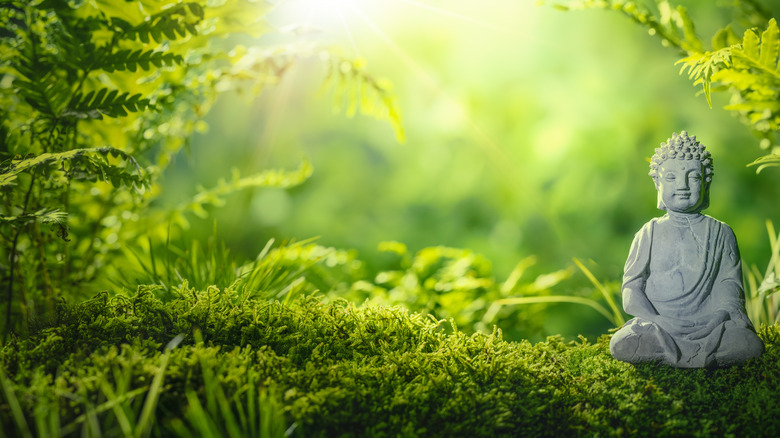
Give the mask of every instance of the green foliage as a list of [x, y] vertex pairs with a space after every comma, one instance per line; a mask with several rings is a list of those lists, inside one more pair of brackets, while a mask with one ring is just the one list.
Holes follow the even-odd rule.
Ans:
[[346, 114], [350, 117], [354, 116], [359, 109], [361, 113], [372, 116], [389, 122], [393, 128], [397, 141], [402, 143], [406, 140], [401, 120], [400, 110], [397, 106], [391, 91], [391, 85], [388, 81], [376, 79], [366, 73], [365, 68], [365, 60], [359, 58], [351, 61], [324, 51], [321, 56], [327, 67], [327, 80], [326, 85], [330, 84], [333, 89], [333, 111], [340, 111], [346, 103]]
[[[103, 276], [104, 267], [124, 263], [127, 249], [140, 247], [142, 241], [187, 228], [187, 213], [205, 216], [208, 208], [221, 205], [229, 193], [259, 187], [290, 187], [304, 183], [313, 170], [306, 160], [297, 171], [270, 170], [243, 177], [235, 171], [231, 181], [222, 180], [212, 189], [201, 188], [191, 200], [167, 211], [153, 204], [161, 191], [160, 176], [193, 135], [208, 128], [202, 120], [219, 94], [251, 88], [254, 96], [266, 86], [278, 82], [296, 58], [311, 52], [297, 47], [276, 48], [270, 52], [244, 49], [238, 43], [272, 30], [262, 20], [271, 7], [267, 1], [232, 1], [114, 0], [93, 2], [77, 1], [1, 2], [0, 7], [0, 189], [3, 195], [0, 211], [0, 265], [4, 340], [11, 329], [23, 330], [24, 321], [33, 315], [52, 312], [59, 297], [76, 298]], [[341, 84], [356, 84], [361, 90], [349, 99], [360, 99], [363, 111], [391, 121], [400, 133], [400, 117], [387, 87], [358, 68], [343, 72]]]
[[[150, 104], [148, 99], [141, 99], [141, 94], [137, 94], [130, 96], [128, 92], [119, 94], [118, 90], [110, 90], [107, 88], [100, 88], [97, 92], [93, 90], [85, 95], [79, 93], [74, 96], [72, 100], [72, 105], [64, 115], [80, 118], [85, 118], [102, 119], [102, 114], [112, 117], [128, 116], [128, 112], [135, 112], [149, 109]], [[147, 62], [142, 68], [147, 71], [149, 67]], [[106, 69], [106, 71], [113, 71], [113, 67]], [[131, 68], [127, 70], [134, 71], [135, 67]], [[139, 59], [135, 61], [142, 63]]]
[[673, 8], [668, 0], [655, 0], [657, 12], [652, 11], [640, 3], [620, 0], [580, 0], [569, 3], [568, 8], [600, 8], [620, 11], [641, 25], [649, 28], [650, 33], [661, 38], [664, 44], [678, 49], [685, 56], [676, 62], [682, 64], [681, 73], [687, 72], [694, 85], [700, 85], [708, 103], [712, 108], [711, 92], [724, 92], [730, 94], [730, 102], [723, 108], [739, 115], [741, 122], [752, 130], [757, 137], [761, 139], [760, 147], [771, 152], [748, 165], [757, 165], [757, 173], [769, 166], [778, 165], [780, 147], [776, 134], [780, 127], [780, 73], [778, 69], [778, 55], [780, 51], [780, 34], [776, 20], [760, 3], [753, 1], [735, 1], [731, 7], [737, 8], [749, 23], [760, 23], [757, 27], [746, 29], [741, 39], [735, 32], [730, 24], [716, 32], [711, 39], [712, 49], [706, 50], [703, 43], [696, 34], [694, 23], [682, 5]]
[[[711, 109], [712, 105], [711, 93], [716, 92], [727, 92], [731, 95], [729, 104], [723, 108], [735, 112], [743, 123], [759, 138], [761, 149], [770, 149], [771, 153], [757, 159], [747, 166], [757, 166], [756, 173], [767, 167], [780, 165], [780, 147], [777, 143], [777, 133], [780, 129], [780, 31], [776, 19], [757, 1], [735, 1], [732, 6], [739, 9], [746, 22], [759, 25], [746, 29], [740, 39], [730, 24], [718, 30], [711, 39], [712, 50], [705, 50], [702, 42], [696, 35], [694, 24], [683, 5], [673, 9], [667, 0], [656, 0], [657, 13], [635, 2], [619, 0], [583, 0], [570, 2], [569, 6], [577, 8], [601, 8], [621, 11], [638, 23], [649, 28], [651, 35], [660, 36], [664, 45], [676, 47], [684, 56], [675, 63], [682, 64], [680, 74], [687, 72], [695, 87], [700, 85]], [[778, 320], [778, 301], [774, 293], [779, 289], [776, 278], [780, 249], [771, 222], [767, 221], [771, 250], [769, 265], [763, 274], [754, 266], [746, 272], [748, 311], [754, 323], [773, 324]]]
[[287, 188], [298, 186], [306, 181], [314, 171], [309, 161], [303, 161], [299, 168], [295, 171], [288, 172], [283, 170], [267, 170], [248, 177], [241, 177], [240, 172], [234, 168], [232, 179], [228, 182], [220, 178], [215, 188], [208, 189], [198, 186], [198, 193], [191, 199], [174, 208], [169, 214], [171, 220], [178, 223], [185, 228], [189, 226], [183, 213], [191, 212], [200, 217], [208, 217], [207, 206], [220, 206], [225, 204], [224, 197], [229, 194], [245, 189], [266, 187]]
[[704, 45], [696, 34], [695, 25], [689, 16], [687, 9], [681, 5], [674, 7], [667, 0], [658, 0], [654, 2], [658, 9], [657, 14], [640, 2], [619, 0], [573, 0], [564, 5], [557, 4], [554, 6], [561, 10], [578, 9], [589, 9], [593, 8], [614, 10], [623, 14], [637, 23], [650, 29], [650, 33], [661, 38], [664, 45], [673, 46], [686, 52], [700, 51]]
[[743, 366], [719, 370], [683, 370], [654, 364], [630, 365], [610, 358], [607, 335], [595, 343], [566, 343], [556, 336], [537, 344], [502, 341], [500, 329], [487, 334], [444, 333], [444, 323], [398, 307], [368, 306], [357, 308], [342, 301], [326, 304], [311, 296], [288, 304], [236, 297], [235, 291], [211, 289], [203, 292], [184, 287], [170, 300], [162, 301], [146, 288], [129, 297], [100, 295], [75, 307], [60, 307], [58, 319], [25, 338], [15, 338], [0, 350], [2, 398], [0, 402], [0, 422], [7, 436], [56, 435], [151, 436], [256, 436], [259, 430], [274, 436], [571, 436], [722, 436], [726, 435], [773, 436], [778, 432], [778, 347], [780, 326], [763, 327], [759, 332], [768, 349], [763, 356]]
[[[490, 262], [483, 256], [467, 249], [450, 248], [441, 246], [424, 248], [412, 255], [404, 244], [397, 242], [382, 242], [378, 250], [394, 254], [398, 259], [397, 268], [380, 272], [370, 281], [361, 280], [355, 282], [346, 296], [357, 303], [366, 300], [371, 303], [393, 306], [397, 305], [452, 322], [468, 332], [480, 331], [489, 333], [494, 323], [519, 338], [539, 333], [543, 319], [541, 311], [546, 303], [555, 302], [551, 295], [554, 288], [571, 276], [571, 270], [562, 270], [540, 275], [528, 282], [522, 276], [536, 262], [533, 256], [520, 261], [505, 281], [498, 281], [494, 278]], [[510, 304], [530, 304], [543, 304], [521, 308], [509, 307]], [[598, 301], [581, 297], [582, 301], [592, 302], [599, 306]]]
[[[760, 136], [767, 140], [765, 146], [769, 144], [780, 127], [780, 73], [778, 73], [778, 49], [780, 45], [780, 37], [776, 21], [773, 17], [759, 36], [755, 29], [750, 29], [745, 32], [741, 42], [730, 44], [735, 38], [730, 28], [723, 29], [713, 40], [715, 52], [695, 53], [677, 62], [683, 64], [683, 72], [687, 68], [694, 84], [701, 84], [709, 103], [712, 83], [720, 87], [719, 91], [727, 89], [732, 91], [731, 103], [723, 108], [739, 113], [744, 123]], [[771, 164], [778, 157], [774, 154], [762, 158], [752, 164], [760, 164], [756, 172]]]
[[772, 325], [780, 321], [780, 299], [776, 294], [780, 289], [780, 282], [777, 277], [780, 273], [780, 236], [776, 233], [772, 221], [767, 220], [766, 224], [770, 246], [770, 257], [767, 267], [763, 273], [754, 264], [746, 272], [746, 288], [747, 308], [751, 320], [758, 324]]
[[[206, 22], [204, 3], [145, 2], [143, 7], [137, 2], [42, 2], [4, 2], [3, 9], [2, 59], [0, 69], [4, 85], [0, 94], [3, 105], [0, 156], [0, 184], [5, 200], [2, 206], [2, 255], [10, 263], [3, 275], [5, 320], [4, 334], [23, 321], [19, 317], [51, 310], [58, 296], [69, 296], [78, 286], [94, 279], [99, 268], [121, 243], [116, 233], [107, 232], [102, 225], [108, 218], [129, 217], [149, 202], [166, 159], [179, 150], [184, 142], [173, 143], [150, 128], [161, 118], [185, 128], [167, 132], [178, 138], [194, 132], [195, 118], [204, 113], [215, 94], [215, 83], [199, 87], [190, 75], [220, 67], [219, 62], [202, 62], [204, 55], [217, 49], [196, 38], [199, 28], [218, 26], [219, 18]], [[56, 211], [59, 240], [39, 229], [42, 223], [50, 222]], [[200, 114], [181, 108], [184, 102], [200, 109]], [[163, 149], [157, 160], [149, 161], [149, 152]], [[116, 122], [103, 120], [103, 116], [122, 119]]]
[[[58, 153], [45, 153], [29, 158], [24, 159], [12, 160], [0, 175], [0, 188], [14, 185], [19, 175], [23, 173], [37, 173], [47, 178], [66, 179], [72, 181], [87, 180], [91, 179], [110, 183], [116, 188], [127, 186], [142, 189], [147, 183], [141, 168], [132, 156], [118, 149], [110, 147], [100, 147], [102, 148], [76, 149]], [[124, 161], [124, 166], [118, 166], [111, 163], [108, 156]]]
[[543, 295], [502, 298], [492, 302], [483, 319], [485, 321], [493, 321], [495, 316], [503, 306], [520, 305], [525, 305], [539, 303], [553, 304], [554, 303], [570, 303], [582, 305], [590, 307], [598, 312], [608, 320], [614, 327], [622, 327], [625, 323], [624, 313], [620, 309], [616, 303], [616, 298], [620, 299], [620, 288], [614, 283], [606, 286], [599, 281], [588, 268], [578, 260], [574, 259], [575, 264], [585, 275], [595, 288], [599, 292], [609, 308], [608, 311], [597, 299], [571, 295]]
[[134, 290], [139, 285], [158, 287], [168, 295], [177, 289], [186, 288], [206, 289], [210, 287], [228, 288], [247, 297], [282, 300], [286, 304], [301, 294], [310, 294], [321, 291], [339, 296], [354, 279], [363, 277], [363, 266], [353, 252], [324, 247], [309, 241], [283, 243], [274, 247], [274, 241], [270, 240], [253, 261], [239, 264], [223, 243], [217, 243], [216, 231], [203, 246], [196, 240], [191, 242], [189, 247], [177, 246], [167, 240], [164, 245], [155, 245], [151, 239], [141, 249], [126, 248], [127, 261], [113, 273], [115, 284], [127, 290]]

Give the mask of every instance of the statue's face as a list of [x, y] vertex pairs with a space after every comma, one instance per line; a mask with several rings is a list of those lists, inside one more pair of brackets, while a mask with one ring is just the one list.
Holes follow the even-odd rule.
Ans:
[[684, 160], [670, 159], [663, 162], [659, 168], [658, 176], [655, 182], [657, 190], [660, 192], [662, 200], [668, 210], [683, 213], [691, 213], [700, 211], [704, 202], [706, 187], [704, 181], [704, 175], [701, 162], [697, 160]]

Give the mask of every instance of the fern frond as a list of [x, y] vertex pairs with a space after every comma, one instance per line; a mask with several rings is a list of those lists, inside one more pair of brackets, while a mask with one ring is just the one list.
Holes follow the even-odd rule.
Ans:
[[770, 69], [776, 70], [778, 65], [778, 52], [780, 48], [780, 32], [776, 21], [773, 17], [769, 22], [766, 30], [762, 33], [760, 51], [759, 63], [764, 66]]
[[741, 40], [729, 25], [722, 29], [718, 30], [712, 39], [712, 45], [714, 50], [718, 50], [730, 47], [739, 44]]
[[682, 31], [684, 38], [682, 45], [683, 48], [690, 52], [701, 52], [703, 49], [703, 44], [696, 34], [695, 30], [695, 26], [688, 13], [686, 8], [681, 5], [677, 7], [677, 15], [679, 18], [678, 26]]
[[215, 187], [211, 189], [199, 188], [199, 192], [190, 200], [175, 209], [177, 213], [190, 211], [201, 217], [207, 216], [205, 206], [221, 206], [224, 202], [223, 197], [231, 193], [250, 188], [266, 187], [285, 188], [293, 187], [301, 184], [307, 180], [313, 172], [313, 168], [308, 161], [303, 161], [297, 170], [291, 172], [282, 170], [271, 169], [248, 177], [241, 177], [237, 170], [234, 170], [231, 181], [220, 180]]
[[19, 50], [15, 54], [17, 59], [11, 64], [12, 74], [15, 78], [13, 83], [22, 98], [34, 109], [47, 119], [52, 119], [56, 118], [70, 97], [70, 90], [66, 81], [57, 74], [62, 72], [54, 66], [48, 57], [40, 53], [39, 43], [34, 35], [21, 39]]
[[712, 108], [711, 97], [711, 84], [713, 80], [713, 76], [724, 67], [729, 67], [731, 63], [731, 48], [724, 48], [714, 52], [696, 53], [679, 60], [675, 64], [683, 64], [679, 74], [683, 74], [687, 69], [689, 78], [693, 80], [695, 85], [701, 84], [709, 106]]
[[[667, 2], [659, 2], [658, 6], [661, 11], [661, 16], [657, 17], [646, 7], [634, 1], [608, 0], [569, 0], [566, 5], [555, 4], [554, 7], [564, 10], [579, 9], [601, 9], [619, 11], [635, 22], [649, 29], [651, 33], [661, 37], [665, 45], [671, 45], [680, 49], [700, 47], [700, 41], [695, 36], [692, 23], [688, 17], [685, 8], [672, 10]], [[538, 0], [538, 3], [543, 3], [547, 0]], [[679, 36], [682, 30], [685, 38]]]
[[768, 75], [774, 77], [776, 81], [780, 82], [780, 72], [778, 72], [778, 52], [780, 49], [780, 34], [776, 20], [773, 17], [769, 22], [767, 28], [762, 34], [760, 38], [755, 30], [747, 30], [744, 35], [741, 47], [734, 47], [732, 50], [735, 60], [735, 66], [738, 68], [756, 68]]
[[24, 224], [37, 221], [41, 223], [53, 223], [62, 225], [67, 222], [68, 215], [67, 213], [57, 209], [40, 209], [42, 210], [27, 214], [15, 216], [4, 216], [0, 215], [0, 222], [10, 223], [18, 226]]
[[102, 115], [113, 117], [126, 116], [130, 112], [137, 112], [153, 108], [153, 106], [148, 99], [142, 98], [140, 94], [131, 95], [126, 92], [120, 94], [117, 89], [102, 88], [85, 94], [78, 93], [74, 96], [68, 109], [63, 115], [78, 118], [85, 118], [102, 119]]
[[153, 50], [144, 51], [140, 49], [135, 51], [127, 50], [120, 50], [105, 57], [98, 66], [108, 72], [127, 70], [133, 72], [140, 68], [141, 70], [148, 71], [153, 66], [160, 68], [166, 66], [181, 65], [184, 61], [181, 55]]
[[[12, 185], [19, 175], [24, 172], [31, 172], [38, 169], [61, 169], [69, 172], [72, 179], [87, 179], [93, 176], [102, 181], [109, 181], [116, 187], [123, 185], [146, 186], [146, 181], [141, 168], [133, 157], [125, 152], [112, 147], [75, 149], [59, 153], [44, 153], [39, 155], [12, 161], [8, 167], [0, 169], [0, 187]], [[113, 158], [120, 158], [126, 162], [126, 166], [122, 167], [110, 164], [107, 158], [110, 154]]]
[[45, 74], [47, 75], [36, 77], [32, 80], [28, 80], [23, 78], [16, 78], [13, 83], [19, 94], [24, 100], [28, 104], [40, 114], [42, 118], [51, 120], [57, 118], [64, 105], [70, 97], [70, 91], [65, 81], [58, 80], [53, 74]]
[[177, 4], [149, 17], [141, 23], [135, 26], [120, 17], [111, 17], [111, 24], [120, 31], [123, 39], [133, 40], [137, 39], [146, 44], [152, 41], [159, 43], [169, 40], [173, 41], [191, 35], [198, 35], [197, 24], [201, 22], [205, 16], [204, 10], [200, 4], [193, 2], [186, 2]]
[[323, 53], [322, 57], [328, 68], [326, 85], [329, 83], [333, 85], [333, 107], [336, 112], [340, 111], [345, 102], [347, 107], [346, 113], [349, 117], [353, 116], [358, 110], [362, 113], [390, 123], [394, 131], [397, 141], [401, 143], [405, 142], [405, 133], [403, 128], [401, 114], [391, 90], [390, 84], [386, 81], [374, 78], [365, 71], [364, 61], [360, 58], [351, 61], [329, 53]]

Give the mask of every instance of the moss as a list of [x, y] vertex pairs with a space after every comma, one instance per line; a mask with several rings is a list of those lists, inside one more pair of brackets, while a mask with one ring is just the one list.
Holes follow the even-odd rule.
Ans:
[[[96, 411], [104, 436], [120, 428], [120, 415], [114, 407], [119, 402], [127, 413], [139, 412], [153, 380], [164, 372], [164, 381], [159, 397], [153, 435], [181, 434], [185, 428], [198, 428], [193, 416], [199, 399], [204, 413], [221, 433], [229, 435], [232, 415], [239, 419], [260, 408], [251, 396], [257, 387], [268, 391], [263, 406], [278, 406], [275, 420], [301, 436], [683, 436], [776, 436], [780, 430], [780, 407], [777, 400], [780, 365], [777, 349], [780, 327], [764, 327], [759, 331], [768, 351], [760, 358], [740, 367], [718, 370], [680, 370], [654, 364], [632, 365], [613, 360], [608, 351], [608, 335], [593, 343], [568, 343], [556, 336], [536, 344], [503, 341], [498, 330], [489, 335], [462, 333], [445, 323], [395, 307], [356, 307], [345, 302], [325, 303], [311, 297], [288, 304], [247, 299], [213, 288], [206, 291], [180, 290], [172, 301], [162, 302], [148, 289], [126, 298], [99, 296], [73, 308], [63, 308], [56, 322], [27, 337], [14, 339], [0, 350], [0, 360], [29, 424], [36, 424], [36, 405], [58, 406], [59, 423], [75, 435], [88, 425], [86, 413]], [[17, 432], [8, 401], [0, 401], [0, 419], [8, 435]], [[166, 354], [163, 346], [180, 333], [185, 334], [182, 344]], [[239, 429], [248, 423], [236, 420]]]

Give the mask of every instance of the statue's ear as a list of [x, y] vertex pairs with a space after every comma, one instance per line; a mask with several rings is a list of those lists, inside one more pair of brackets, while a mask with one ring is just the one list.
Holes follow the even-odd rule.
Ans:
[[705, 184], [704, 189], [704, 193], [702, 203], [700, 210], [700, 211], [705, 209], [709, 207], [710, 201], [710, 191], [711, 181]]
[[658, 180], [655, 176], [653, 179], [655, 187], [657, 191], [657, 208], [661, 210], [667, 210], [667, 208], [663, 202], [661, 192], [659, 186], [659, 182]]
[[662, 197], [660, 190], [658, 190], [657, 195], [657, 208], [661, 210], [667, 210], [667, 208], [664, 203]]

